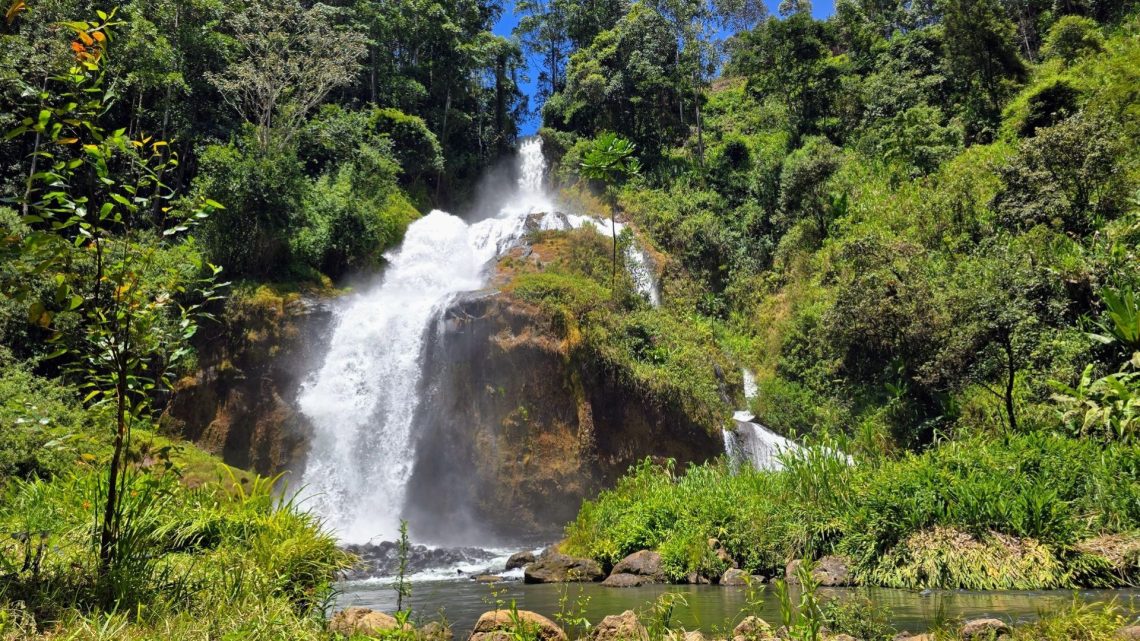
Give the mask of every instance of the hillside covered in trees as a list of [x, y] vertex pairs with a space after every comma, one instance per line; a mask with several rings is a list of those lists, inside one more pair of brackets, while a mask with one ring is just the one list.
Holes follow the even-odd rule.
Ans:
[[[831, 18], [815, 19], [806, 0], [769, 7], [754, 0], [524, 0], [509, 8], [493, 0], [306, 1], [132, 0], [115, 7], [72, 0], [8, 0], [0, 26], [0, 367], [0, 638], [338, 639], [326, 621], [339, 573], [354, 562], [319, 520], [265, 479], [230, 467], [157, 427], [174, 381], [198, 369], [202, 337], [258, 305], [275, 309], [296, 292], [331, 297], [358, 275], [377, 272], [412, 222], [434, 207], [461, 206], [475, 198], [480, 176], [516, 149], [522, 124], [533, 112], [561, 207], [629, 224], [612, 246], [580, 231], [542, 233], [567, 255], [503, 276], [502, 292], [546, 314], [575, 352], [715, 434], [743, 399], [742, 368], [755, 373], [758, 391], [749, 408], [760, 423], [809, 447], [775, 471], [735, 469], [722, 459], [686, 470], [648, 462], [582, 508], [560, 547], [610, 568], [632, 552], [658, 551], [670, 581], [716, 581], [728, 567], [775, 577], [794, 559], [844, 556], [857, 584], [903, 588], [1021, 589], [1136, 586], [1140, 581], [1140, 11], [1131, 0], [838, 0]], [[618, 266], [618, 245], [644, 245], [662, 289], [660, 307], [641, 298]], [[512, 38], [493, 34], [508, 8], [521, 18]], [[1119, 617], [1080, 638], [1110, 639]], [[1062, 624], [1039, 638], [1075, 638]], [[530, 73], [539, 93], [522, 93]]]

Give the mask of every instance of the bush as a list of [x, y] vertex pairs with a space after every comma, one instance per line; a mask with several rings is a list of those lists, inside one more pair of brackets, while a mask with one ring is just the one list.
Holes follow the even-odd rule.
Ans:
[[200, 157], [200, 171], [195, 183], [196, 190], [223, 204], [225, 208], [214, 213], [204, 227], [202, 234], [212, 260], [223, 267], [230, 278], [280, 276], [289, 262], [289, 239], [298, 227], [301, 204], [310, 188], [298, 158], [290, 152], [261, 152], [253, 141], [243, 140], [235, 144], [215, 145], [206, 148]]
[[395, 178], [398, 167], [378, 149], [365, 147], [357, 151], [354, 160], [344, 163], [333, 175], [326, 175], [317, 180], [304, 202], [300, 229], [289, 239], [293, 260], [303, 266], [314, 268], [335, 279], [350, 271], [379, 265], [382, 252], [401, 242], [407, 227], [419, 214], [396, 187]]

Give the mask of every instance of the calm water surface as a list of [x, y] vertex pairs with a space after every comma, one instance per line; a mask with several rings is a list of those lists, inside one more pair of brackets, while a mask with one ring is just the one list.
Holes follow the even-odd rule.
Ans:
[[[724, 631], [747, 605], [748, 593], [745, 589], [713, 586], [665, 585], [620, 589], [591, 584], [552, 585], [525, 585], [520, 580], [488, 585], [466, 580], [438, 580], [413, 583], [410, 605], [417, 615], [426, 619], [438, 619], [441, 612], [453, 626], [457, 639], [465, 638], [480, 614], [494, 607], [496, 601], [509, 602], [515, 600], [519, 608], [534, 611], [552, 618], [560, 609], [560, 600], [565, 596], [572, 608], [576, 602], [585, 603], [586, 618], [595, 623], [607, 615], [620, 613], [628, 609], [642, 610], [664, 592], [676, 592], [684, 595], [687, 605], [678, 604], [674, 616], [675, 624], [713, 634]], [[839, 599], [866, 598], [889, 608], [896, 628], [919, 632], [947, 619], [995, 616], [1014, 623], [1030, 621], [1044, 613], [1068, 606], [1076, 599], [1088, 602], [1115, 601], [1134, 613], [1140, 611], [1140, 590], [999, 592], [938, 591], [925, 593], [877, 588], [833, 588], [819, 590], [821, 595]], [[344, 582], [337, 608], [357, 605], [388, 612], [396, 610], [395, 594], [388, 581]], [[779, 606], [770, 585], [760, 595], [759, 607], [753, 611], [770, 622], [780, 621]]]

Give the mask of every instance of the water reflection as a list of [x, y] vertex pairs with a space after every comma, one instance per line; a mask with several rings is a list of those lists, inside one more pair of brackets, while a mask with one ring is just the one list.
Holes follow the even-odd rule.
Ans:
[[[457, 580], [416, 583], [410, 603], [417, 616], [426, 619], [438, 618], [440, 611], [453, 626], [457, 638], [465, 638], [478, 616], [499, 602], [508, 603], [514, 599], [520, 609], [532, 610], [553, 618], [560, 609], [560, 599], [565, 595], [572, 609], [577, 601], [585, 605], [585, 616], [592, 622], [628, 609], [643, 610], [664, 591], [683, 593], [688, 606], [679, 605], [675, 611], [675, 623], [688, 629], [699, 629], [709, 634], [719, 633], [731, 626], [748, 604], [749, 594], [746, 589], [711, 586], [651, 586], [623, 589], [605, 588], [595, 584], [558, 585], [525, 585], [518, 581], [489, 585]], [[895, 627], [915, 632], [924, 631], [941, 621], [984, 616], [995, 616], [1014, 623], [1031, 621], [1045, 613], [1066, 607], [1075, 599], [1090, 602], [1116, 601], [1131, 612], [1140, 611], [1140, 590], [1001, 592], [932, 591], [918, 592], [877, 588], [833, 588], [819, 590], [822, 596], [842, 599], [865, 598], [890, 609]], [[395, 609], [394, 591], [384, 582], [345, 583], [336, 607], [358, 605], [389, 612]], [[752, 612], [773, 623], [780, 619], [778, 603], [770, 586], [754, 596]]]

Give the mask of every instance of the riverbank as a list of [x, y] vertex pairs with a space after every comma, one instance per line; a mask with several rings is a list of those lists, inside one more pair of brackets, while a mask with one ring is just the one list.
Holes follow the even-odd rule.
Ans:
[[1140, 580], [1140, 485], [1137, 447], [1124, 444], [1102, 444], [1043, 432], [999, 437], [978, 436], [943, 443], [920, 453], [894, 458], [863, 458], [850, 465], [818, 448], [784, 456], [785, 470], [776, 473], [744, 469], [736, 473], [721, 463], [693, 466], [683, 473], [647, 462], [633, 470], [613, 489], [584, 505], [559, 549], [566, 554], [594, 559], [607, 570], [633, 553], [646, 549], [660, 554], [663, 580], [717, 582], [729, 569], [751, 575], [785, 577], [789, 559], [844, 558], [844, 579], [835, 585], [986, 590], [1128, 587]]

